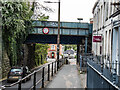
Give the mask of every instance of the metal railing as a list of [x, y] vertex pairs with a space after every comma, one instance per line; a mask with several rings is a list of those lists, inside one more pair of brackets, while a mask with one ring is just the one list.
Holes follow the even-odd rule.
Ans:
[[[45, 86], [45, 82], [50, 81], [50, 80], [54, 75], [57, 71], [57, 64], [59, 61], [59, 69], [58, 70], [63, 66], [65, 62], [64, 59], [60, 59], [62, 60], [52, 62], [45, 65], [40, 68], [41, 69], [36, 70], [30, 74], [23, 78], [18, 80], [18, 81], [9, 85], [5, 85], [1, 86], [1, 89], [3, 90], [7, 89], [16, 85], [18, 85], [17, 89], [18, 87], [18, 90], [21, 90], [22, 88], [22, 82], [28, 78], [29, 77], [33, 76], [33, 82], [32, 80], [33, 84], [29, 89], [30, 90], [36, 90], [36, 84], [37, 86], [40, 82], [41, 84], [40, 88], [44, 88]], [[40, 73], [39, 77], [42, 76], [41, 78], [37, 79], [37, 73]]]
[[89, 63], [87, 63], [88, 67], [87, 68], [87, 86], [88, 90], [89, 90], [90, 87], [90, 90], [91, 90], [92, 87], [93, 89], [96, 88], [103, 89], [116, 90], [120, 90], [120, 89], [117, 85], [112, 82], [107, 78], [106, 77], [103, 73], [99, 72], [96, 68]]
[[[87, 86], [88, 90], [90, 88], [106, 88], [113, 89], [117, 90], [120, 89], [120, 83], [118, 79], [120, 78], [117, 76], [117, 74], [116, 69], [118, 64], [119, 63], [113, 62], [106, 62], [103, 60], [107, 59], [107, 61], [109, 61], [109, 56], [104, 55], [102, 56], [95, 56], [92, 54], [87, 54], [83, 55], [82, 59], [86, 64], [85, 66], [87, 70]], [[112, 67], [115, 66], [116, 66], [116, 67]]]
[[87, 69], [87, 59], [91, 57], [92, 56], [94, 55], [90, 53], [84, 53], [80, 55], [80, 70], [82, 71], [86, 71]]

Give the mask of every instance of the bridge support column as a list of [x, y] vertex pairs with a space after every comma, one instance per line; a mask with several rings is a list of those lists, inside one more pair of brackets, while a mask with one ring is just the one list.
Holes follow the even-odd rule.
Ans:
[[27, 65], [29, 68], [33, 68], [35, 64], [35, 44], [27, 44], [28, 50], [28, 56], [27, 61]]
[[89, 38], [85, 37], [85, 53], [87, 53], [87, 43], [88, 39]]
[[80, 46], [81, 45], [77, 44], [77, 62], [75, 63], [79, 64], [80, 58]]

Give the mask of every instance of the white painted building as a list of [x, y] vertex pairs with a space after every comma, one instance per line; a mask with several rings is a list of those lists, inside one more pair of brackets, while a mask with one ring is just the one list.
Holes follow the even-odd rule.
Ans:
[[[119, 2], [120, 0], [97, 0], [97, 1], [94, 6], [93, 9], [93, 36], [101, 36], [102, 34], [102, 42], [97, 43], [95, 42], [92, 43], [92, 52], [95, 54], [93, 55], [104, 56], [104, 60], [103, 58], [106, 67], [110, 68], [112, 70], [113, 67], [116, 68], [118, 76], [119, 75], [120, 75], [119, 69], [120, 67], [119, 68], [120, 64], [119, 66], [120, 58], [120, 11], [119, 9], [120, 5], [115, 5], [120, 3]], [[115, 64], [117, 61], [117, 65]]]

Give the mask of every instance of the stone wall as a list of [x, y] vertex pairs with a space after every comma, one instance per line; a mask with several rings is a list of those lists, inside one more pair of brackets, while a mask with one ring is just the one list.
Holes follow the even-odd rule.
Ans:
[[[28, 44], [26, 45], [27, 44], [23, 45], [24, 51], [24, 59], [23, 59], [19, 61], [19, 65], [22, 65], [20, 64], [26, 65], [31, 69], [35, 67], [35, 45], [33, 44]], [[2, 74], [2, 78], [6, 77], [10, 69], [11, 68], [9, 59], [5, 50], [3, 50], [2, 55], [2, 59], [0, 63], [1, 63], [0, 74], [1, 76]]]
[[6, 77], [10, 69], [10, 66], [9, 59], [5, 50], [3, 50], [2, 55], [3, 53], [2, 62], [2, 74], [0, 71], [0, 73], [2, 76], [2, 78]]
[[27, 49], [28, 47], [27, 51], [28, 49], [28, 54], [26, 54], [28, 58], [27, 59], [27, 66], [31, 69], [35, 67], [35, 44], [27, 44]]

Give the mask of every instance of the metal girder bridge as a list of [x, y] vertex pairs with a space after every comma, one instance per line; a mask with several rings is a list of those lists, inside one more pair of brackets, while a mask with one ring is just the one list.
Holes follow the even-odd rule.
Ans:
[[[87, 23], [71, 22], [60, 22], [60, 44], [81, 44], [83, 39], [84, 41], [86, 36], [88, 39], [89, 35], [93, 34], [92, 33], [92, 24]], [[25, 41], [26, 44], [30, 44], [41, 43], [56, 44], [57, 42], [58, 25], [58, 22], [54, 21], [33, 21], [33, 23], [34, 31], [30, 33]], [[46, 34], [44, 34], [43, 30], [45, 27], [49, 29], [49, 32]]]

